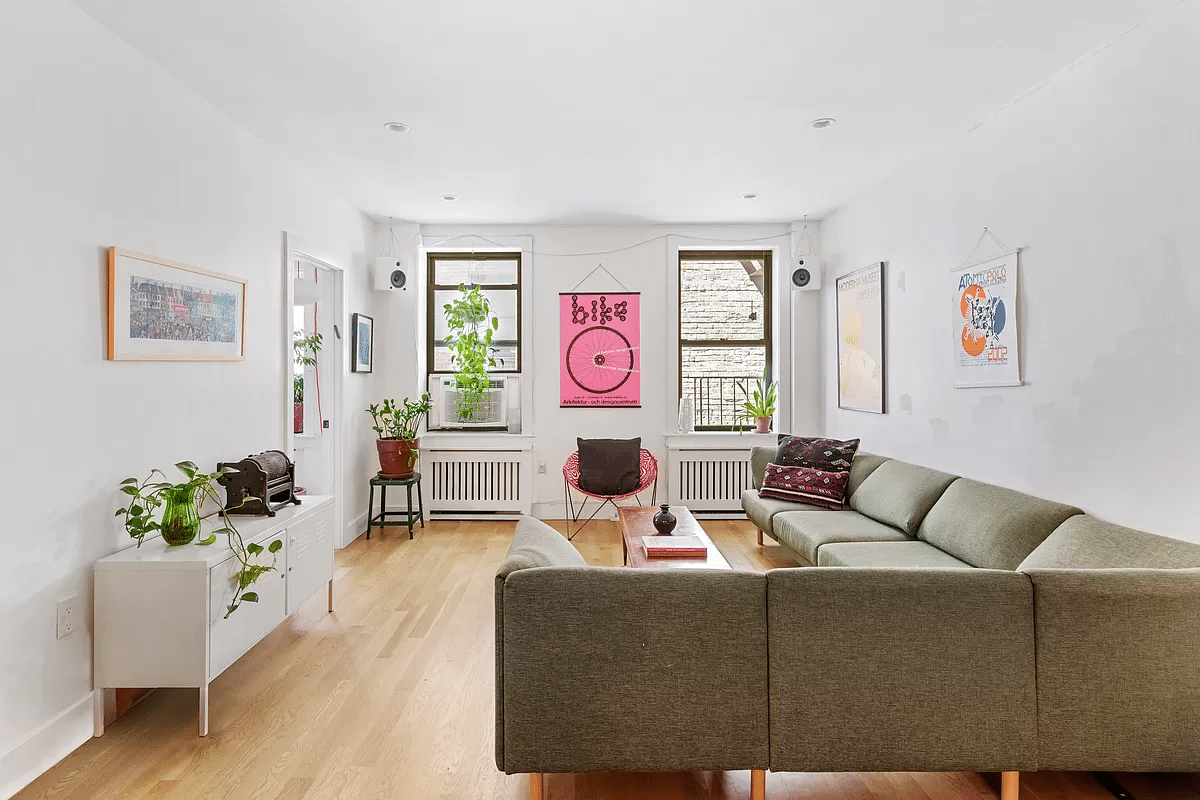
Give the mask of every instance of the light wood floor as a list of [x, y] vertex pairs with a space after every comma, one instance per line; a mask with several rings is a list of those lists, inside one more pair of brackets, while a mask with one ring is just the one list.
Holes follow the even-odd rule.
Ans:
[[[511, 540], [512, 522], [435, 522], [418, 531], [413, 542], [401, 528], [360, 540], [337, 555], [336, 613], [326, 614], [323, 592], [212, 683], [211, 736], [196, 737], [196, 690], [158, 690], [112, 726], [103, 738], [90, 740], [17, 796], [18, 800], [250, 799], [274, 800], [527, 798], [527, 776], [499, 774], [493, 762], [493, 575]], [[998, 774], [767, 774], [767, 796], [773, 800], [927, 800], [997, 798]], [[651, 799], [662, 800], [748, 798], [749, 772], [703, 773], [551, 775], [546, 782], [549, 800]], [[786, 547], [756, 547], [753, 528], [746, 522], [703, 522], [704, 526], [735, 568], [762, 569], [796, 564]], [[1112, 800], [1089, 774], [1040, 773], [1022, 775], [1022, 798], [1029, 800]], [[1138, 800], [1200, 800], [1200, 784], [1191, 776], [1120, 776]], [[593, 565], [621, 565], [621, 539], [614, 522], [596, 522], [575, 540]]]

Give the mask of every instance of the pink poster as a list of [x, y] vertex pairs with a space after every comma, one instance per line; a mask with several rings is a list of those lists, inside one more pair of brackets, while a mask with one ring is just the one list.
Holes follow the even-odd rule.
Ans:
[[640, 407], [640, 296], [636, 293], [611, 293], [599, 294], [565, 293], [560, 295], [560, 407]]

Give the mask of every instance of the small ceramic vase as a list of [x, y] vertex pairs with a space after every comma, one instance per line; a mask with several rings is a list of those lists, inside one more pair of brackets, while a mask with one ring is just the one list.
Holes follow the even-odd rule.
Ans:
[[659, 535], [668, 535], [672, 533], [677, 523], [677, 518], [671, 513], [669, 504], [660, 504], [660, 511], [653, 516], [653, 524]]

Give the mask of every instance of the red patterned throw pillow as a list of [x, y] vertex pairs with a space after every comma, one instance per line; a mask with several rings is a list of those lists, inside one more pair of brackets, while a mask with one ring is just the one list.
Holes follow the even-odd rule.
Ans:
[[807, 504], [833, 510], [840, 510], [843, 506], [849, 478], [849, 471], [827, 471], [805, 467], [768, 464], [762, 486], [759, 492], [760, 497], [777, 499]]
[[832, 472], [848, 472], [860, 442], [859, 439], [845, 440], [811, 437], [787, 436], [782, 437], [774, 460], [777, 464], [788, 466], [797, 466]]

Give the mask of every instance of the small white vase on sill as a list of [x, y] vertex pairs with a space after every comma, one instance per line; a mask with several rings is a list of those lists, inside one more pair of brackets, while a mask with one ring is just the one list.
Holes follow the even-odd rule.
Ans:
[[695, 424], [694, 419], [694, 399], [691, 397], [684, 397], [680, 399], [677, 423], [679, 433], [690, 433], [694, 431]]

